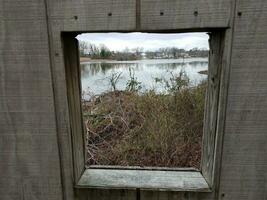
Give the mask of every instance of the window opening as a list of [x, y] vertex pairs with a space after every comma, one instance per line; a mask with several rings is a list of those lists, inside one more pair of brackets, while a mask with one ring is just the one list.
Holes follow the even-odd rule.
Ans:
[[130, 166], [153, 167], [170, 167], [174, 168], [187, 167], [200, 168], [204, 113], [205, 109], [205, 97], [207, 86], [209, 46], [208, 42], [209, 36], [205, 33], [165, 34], [147, 33], [90, 33], [78, 35], [80, 60], [82, 95], [82, 109], [85, 131], [87, 155], [86, 165]]

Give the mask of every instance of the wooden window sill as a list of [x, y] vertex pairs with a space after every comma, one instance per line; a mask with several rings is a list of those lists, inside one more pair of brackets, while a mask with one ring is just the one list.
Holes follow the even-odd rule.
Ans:
[[207, 192], [211, 191], [206, 181], [202, 175], [199, 171], [185, 170], [186, 171], [178, 170], [162, 170], [132, 169], [120, 169], [104, 168], [100, 169], [94, 168], [90, 168], [85, 170], [77, 185], [77, 188], [88, 188], [111, 189], [135, 189], [165, 191], [184, 191], [203, 192]]

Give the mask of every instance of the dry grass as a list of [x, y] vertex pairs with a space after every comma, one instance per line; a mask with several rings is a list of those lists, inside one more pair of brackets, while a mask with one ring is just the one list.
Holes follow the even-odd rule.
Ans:
[[137, 92], [121, 91], [115, 91], [104, 94], [96, 98], [92, 98], [90, 102], [83, 102], [84, 119], [87, 131], [87, 137], [88, 157], [87, 164], [108, 165], [137, 166], [179, 167], [199, 167], [201, 156], [201, 146], [203, 123], [206, 83], [204, 82], [195, 87], [189, 87], [187, 81], [183, 82], [183, 78], [179, 77], [174, 81], [179, 87], [169, 84], [168, 93], [164, 94], [158, 94], [152, 90], [141, 94]]

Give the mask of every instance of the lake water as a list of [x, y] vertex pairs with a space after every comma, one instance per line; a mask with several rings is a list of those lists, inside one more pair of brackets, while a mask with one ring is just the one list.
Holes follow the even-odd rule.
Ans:
[[162, 84], [156, 83], [155, 78], [162, 78], [167, 79], [171, 78], [171, 74], [179, 74], [182, 69], [186, 73], [190, 80], [190, 85], [196, 85], [201, 81], [207, 78], [207, 75], [201, 74], [197, 72], [209, 69], [208, 68], [208, 58], [188, 58], [186, 59], [161, 59], [147, 60], [125, 61], [96, 61], [81, 63], [81, 72], [82, 90], [93, 94], [98, 95], [111, 89], [109, 79], [114, 73], [121, 74], [117, 84], [117, 90], [125, 90], [127, 82], [130, 78], [129, 70], [132, 69], [137, 80], [137, 81], [141, 82], [142, 91], [149, 89], [154, 89], [159, 92], [163, 92], [164, 88]]

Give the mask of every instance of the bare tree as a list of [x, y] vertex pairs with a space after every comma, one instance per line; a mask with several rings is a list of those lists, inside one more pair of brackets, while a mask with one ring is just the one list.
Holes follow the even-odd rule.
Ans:
[[86, 42], [82, 41], [80, 41], [79, 44], [79, 50], [80, 56], [85, 57], [87, 55], [88, 49], [88, 44]]

